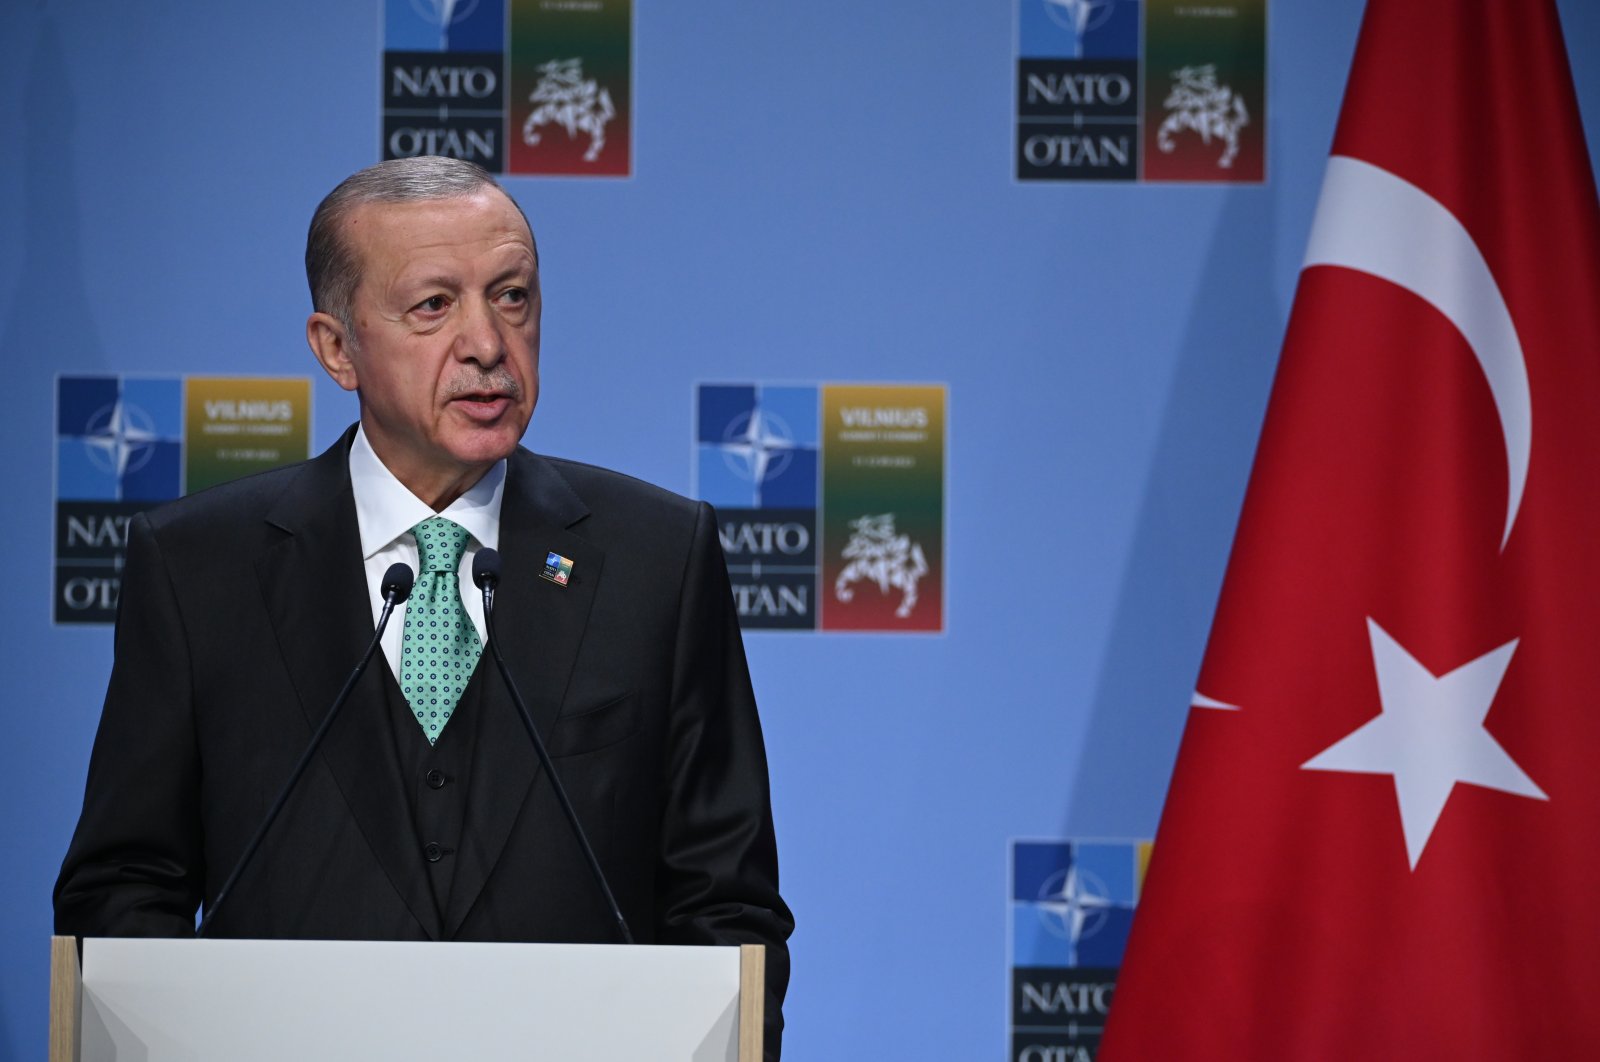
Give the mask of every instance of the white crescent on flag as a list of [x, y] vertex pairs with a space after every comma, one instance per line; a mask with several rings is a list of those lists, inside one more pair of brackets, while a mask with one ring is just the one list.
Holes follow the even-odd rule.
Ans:
[[1411, 183], [1379, 167], [1348, 156], [1331, 155], [1302, 268], [1322, 265], [1339, 266], [1365, 272], [1404, 288], [1433, 306], [1457, 328], [1472, 350], [1488, 382], [1502, 424], [1509, 476], [1509, 494], [1501, 547], [1505, 549], [1520, 506], [1527, 477], [1531, 446], [1531, 397], [1523, 350], [1505, 299], [1480, 249], [1461, 222], [1433, 197]]

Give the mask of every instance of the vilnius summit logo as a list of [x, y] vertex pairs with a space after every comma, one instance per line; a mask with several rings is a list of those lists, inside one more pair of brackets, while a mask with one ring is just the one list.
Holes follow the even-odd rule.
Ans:
[[1261, 182], [1264, 178], [1266, 0], [1197, 3], [1193, 0], [1017, 0], [1017, 71], [1014, 166], [1018, 181], [1096, 180], [1111, 181]]
[[57, 377], [55, 568], [53, 618], [60, 624], [110, 623], [115, 619], [130, 520], [142, 511], [200, 489], [309, 456], [310, 382], [308, 378], [65, 376]]
[[812, 385], [704, 384], [697, 391], [695, 454], [696, 492], [717, 508], [720, 534], [742, 627], [752, 629], [936, 632], [943, 629], [945, 388], [938, 385]]
[[632, 0], [384, 0], [383, 159], [434, 154], [469, 160], [495, 173], [534, 175], [625, 176], [631, 174], [632, 127]]

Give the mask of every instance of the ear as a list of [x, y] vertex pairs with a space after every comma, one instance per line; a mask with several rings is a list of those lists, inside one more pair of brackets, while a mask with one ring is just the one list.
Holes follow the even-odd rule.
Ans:
[[308, 344], [317, 360], [329, 376], [343, 389], [354, 392], [358, 386], [358, 377], [356, 367], [350, 356], [350, 343], [343, 325], [336, 317], [323, 312], [314, 312], [307, 320], [306, 331]]

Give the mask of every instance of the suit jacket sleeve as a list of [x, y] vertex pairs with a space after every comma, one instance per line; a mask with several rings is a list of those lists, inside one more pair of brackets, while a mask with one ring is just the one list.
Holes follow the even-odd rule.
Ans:
[[778, 870], [764, 746], [728, 577], [711, 507], [701, 502], [682, 590], [672, 689], [673, 706], [666, 779], [668, 791], [662, 841], [662, 869], [657, 896], [660, 939], [667, 943], [761, 943], [767, 948], [766, 1042], [768, 1058], [777, 1057], [782, 1029], [781, 1005], [789, 977], [788, 937], [795, 923], [778, 890]]
[[192, 717], [191, 672], [188, 647], [166, 561], [148, 520], [142, 513], [131, 521], [115, 636], [115, 662], [90, 763], [83, 811], [54, 892], [56, 933], [104, 936], [192, 936], [203, 885], [198, 762]]

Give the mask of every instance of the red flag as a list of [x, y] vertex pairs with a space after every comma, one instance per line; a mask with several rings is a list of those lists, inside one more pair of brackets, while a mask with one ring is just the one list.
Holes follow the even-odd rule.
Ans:
[[1600, 212], [1553, 0], [1370, 0], [1236, 541], [1100, 1057], [1104, 1059], [1556, 1059], [1600, 1055], [1600, 810]]

